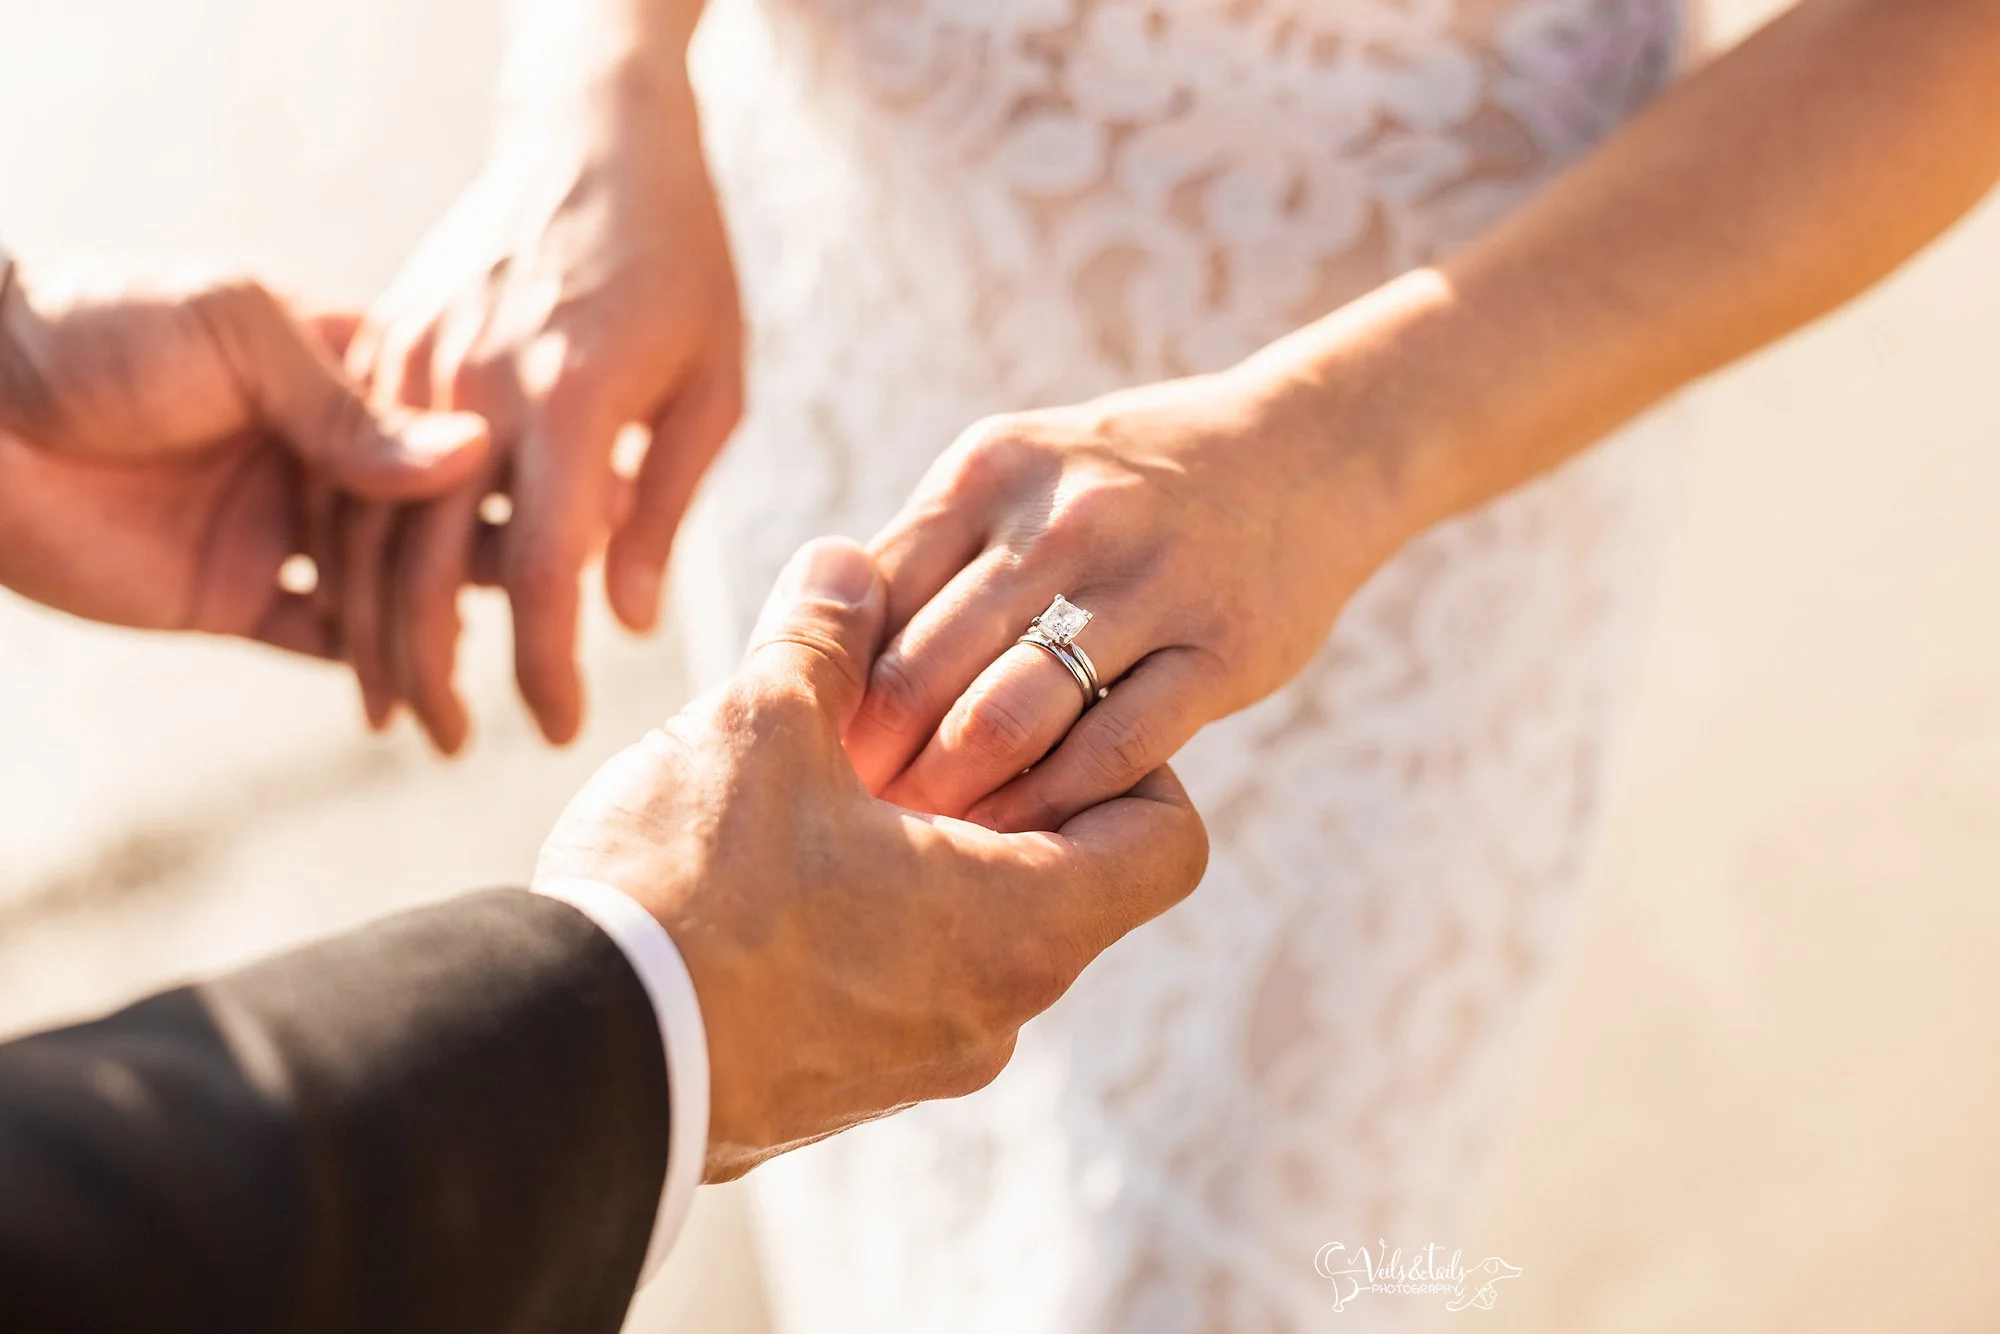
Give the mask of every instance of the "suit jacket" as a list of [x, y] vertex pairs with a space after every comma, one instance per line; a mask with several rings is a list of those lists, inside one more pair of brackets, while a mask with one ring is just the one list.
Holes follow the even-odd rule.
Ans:
[[669, 1095], [656, 1018], [641, 984], [612, 940], [569, 905], [514, 891], [492, 891], [417, 910], [221, 978], [154, 996], [106, 1018], [0, 1045], [0, 1330], [53, 1334], [65, 1331], [422, 1331], [426, 1334], [617, 1330], [635, 1286], [663, 1184]]

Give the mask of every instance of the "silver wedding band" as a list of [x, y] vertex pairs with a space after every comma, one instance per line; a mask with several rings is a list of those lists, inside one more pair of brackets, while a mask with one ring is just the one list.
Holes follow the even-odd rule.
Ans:
[[1032, 645], [1044, 651], [1064, 666], [1081, 691], [1086, 711], [1109, 693], [1100, 686], [1096, 669], [1087, 652], [1074, 642], [1074, 638], [1092, 618], [1091, 614], [1058, 594], [1047, 610], [1035, 618], [1017, 642]]

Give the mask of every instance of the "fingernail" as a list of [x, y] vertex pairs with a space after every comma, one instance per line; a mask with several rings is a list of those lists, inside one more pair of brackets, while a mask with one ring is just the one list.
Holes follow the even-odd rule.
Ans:
[[662, 575], [660, 570], [647, 565], [627, 564], [619, 568], [616, 575], [621, 613], [631, 622], [649, 626], [658, 613]]
[[460, 412], [427, 412], [414, 414], [398, 425], [395, 434], [405, 452], [415, 462], [433, 462], [450, 457], [476, 444], [487, 434], [487, 427], [484, 419], [475, 414]]
[[856, 607], [866, 601], [878, 578], [874, 565], [858, 545], [844, 538], [822, 538], [812, 543], [795, 557], [794, 590], [799, 595]]
[[380, 691], [364, 691], [363, 696], [364, 711], [370, 730], [378, 733], [386, 730], [393, 719], [396, 708], [396, 701]]

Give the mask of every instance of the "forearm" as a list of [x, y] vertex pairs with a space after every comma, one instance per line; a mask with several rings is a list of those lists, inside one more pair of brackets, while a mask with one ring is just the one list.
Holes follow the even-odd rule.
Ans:
[[2000, 5], [1987, 0], [1811, 0], [1689, 79], [1491, 235], [1449, 262], [1411, 274], [1258, 355], [1247, 367], [1304, 430], [1332, 419], [1360, 428], [1324, 444], [1349, 475], [1375, 484], [1387, 546], [1549, 468], [1676, 389], [1829, 311], [1891, 271], [1965, 212], [2000, 174]]

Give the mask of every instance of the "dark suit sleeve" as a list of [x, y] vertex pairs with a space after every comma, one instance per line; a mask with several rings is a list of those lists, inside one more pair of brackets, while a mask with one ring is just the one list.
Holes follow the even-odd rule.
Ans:
[[614, 943], [568, 904], [497, 890], [418, 910], [201, 985], [160, 994], [105, 1019], [0, 1045], [0, 1331], [616, 1331], [632, 1295], [660, 1196], [667, 1149], [668, 1093], [657, 1025], [646, 993]]

